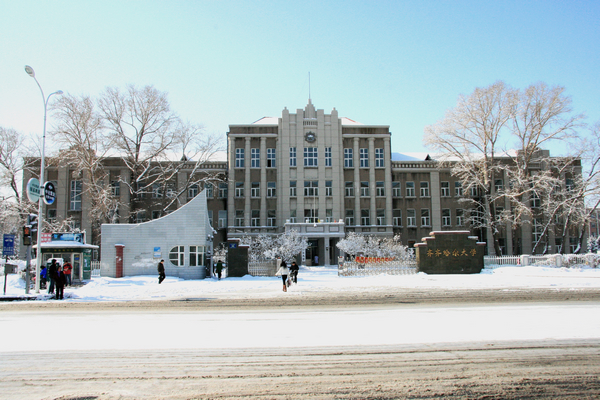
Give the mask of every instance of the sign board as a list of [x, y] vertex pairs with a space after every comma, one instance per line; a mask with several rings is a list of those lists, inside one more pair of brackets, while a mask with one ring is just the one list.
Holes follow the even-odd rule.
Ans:
[[28, 181], [27, 186], [27, 196], [30, 201], [30, 202], [35, 203], [39, 201], [40, 195], [40, 185], [38, 179], [34, 178], [32, 178]]
[[154, 258], [161, 258], [161, 248], [159, 247], [154, 247]]
[[44, 203], [48, 205], [50, 205], [54, 203], [56, 199], [56, 193], [54, 184], [49, 181], [44, 183], [43, 198]]
[[52, 233], [51, 240], [52, 241], [73, 241], [78, 242], [83, 244], [84, 242], [84, 234], [82, 233]]
[[14, 256], [14, 247], [15, 235], [13, 234], [4, 234], [3, 241], [3, 256]]
[[18, 266], [13, 264], [5, 264], [4, 268], [5, 272], [5, 274], [16, 273], [18, 272]]
[[51, 242], [52, 238], [52, 234], [50, 233], [41, 233], [41, 242], [44, 243]]

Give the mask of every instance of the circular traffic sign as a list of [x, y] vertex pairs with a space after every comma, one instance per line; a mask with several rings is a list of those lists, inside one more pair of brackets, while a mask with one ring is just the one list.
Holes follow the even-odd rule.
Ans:
[[56, 193], [54, 184], [52, 182], [48, 181], [49, 182], [45, 182], [44, 187], [43, 201], [48, 205], [50, 205], [54, 203], [56, 199]]
[[39, 201], [40, 195], [40, 187], [38, 179], [34, 178], [32, 178], [28, 181], [27, 186], [27, 196], [30, 201], [34, 203]]

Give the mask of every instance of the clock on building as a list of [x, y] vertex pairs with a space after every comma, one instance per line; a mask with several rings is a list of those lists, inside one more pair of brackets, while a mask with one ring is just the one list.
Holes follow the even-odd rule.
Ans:
[[305, 135], [305, 139], [306, 141], [311, 143], [315, 141], [316, 139], [316, 134], [313, 132], [307, 132]]

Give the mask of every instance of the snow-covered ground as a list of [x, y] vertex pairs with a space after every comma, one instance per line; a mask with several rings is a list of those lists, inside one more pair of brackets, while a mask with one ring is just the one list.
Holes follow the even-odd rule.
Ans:
[[[422, 273], [411, 275], [386, 275], [355, 277], [337, 277], [337, 267], [301, 267], [298, 284], [290, 288], [287, 295], [300, 294], [304, 291], [375, 291], [393, 288], [495, 288], [500, 289], [523, 288], [554, 288], [561, 289], [600, 288], [600, 268], [560, 268], [507, 266], [489, 270], [483, 270], [480, 274], [464, 275], [429, 275]], [[95, 277], [82, 287], [66, 287], [64, 302], [126, 301], [131, 300], [147, 300], [202, 297], [208, 295], [215, 297], [235, 297], [239, 296], [254, 297], [284, 296], [280, 277], [259, 277], [225, 278], [220, 281], [215, 279], [193, 280], [184, 280], [168, 276], [164, 282], [159, 285], [156, 276], [137, 276], [118, 278]], [[25, 295], [24, 281], [17, 274], [8, 274], [5, 295], [12, 297]], [[40, 300], [50, 299], [45, 290], [36, 295], [32, 289], [29, 296], [36, 296]]]

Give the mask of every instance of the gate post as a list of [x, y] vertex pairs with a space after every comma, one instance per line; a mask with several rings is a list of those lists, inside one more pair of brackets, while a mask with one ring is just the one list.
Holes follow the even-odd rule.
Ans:
[[115, 245], [116, 253], [116, 265], [115, 278], [119, 278], [123, 277], [123, 250], [125, 246], [122, 244], [117, 244]]

